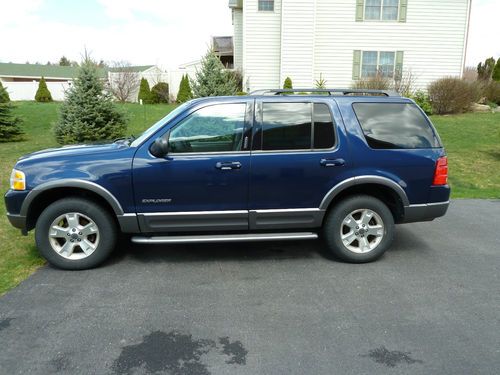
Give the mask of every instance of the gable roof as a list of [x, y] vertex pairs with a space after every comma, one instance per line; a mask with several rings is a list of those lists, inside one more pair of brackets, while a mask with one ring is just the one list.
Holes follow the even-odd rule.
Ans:
[[[49, 78], [66, 79], [70, 80], [75, 78], [78, 74], [78, 67], [53, 65], [29, 64], [0, 63], [0, 77], [12, 77], [35, 78]], [[98, 75], [103, 78], [107, 76], [107, 69], [103, 68], [98, 68]], [[140, 72], [152, 67], [152, 66], [140, 66], [132, 67], [135, 71]]]

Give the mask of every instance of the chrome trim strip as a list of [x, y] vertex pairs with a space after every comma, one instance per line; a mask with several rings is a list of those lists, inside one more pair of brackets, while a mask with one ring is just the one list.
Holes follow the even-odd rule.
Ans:
[[414, 208], [423, 207], [434, 206], [445, 205], [449, 205], [450, 201], [448, 200], [449, 201], [439, 202], [434, 202], [422, 204], [413, 204], [408, 206], [408, 208]]
[[248, 214], [248, 210], [229, 210], [225, 211], [198, 211], [176, 212], [149, 212], [137, 213], [137, 215], [142, 215], [147, 217], [160, 216], [190, 216], [201, 215], [199, 216], [208, 215], [233, 215]]
[[134, 236], [131, 240], [135, 243], [142, 244], [155, 244], [178, 243], [198, 243], [221, 242], [252, 242], [261, 241], [284, 240], [294, 240], [317, 239], [319, 234], [311, 232], [299, 232], [297, 233], [285, 233], [241, 234], [219, 235], [187, 236], [167, 236], [145, 237]]
[[324, 211], [324, 210], [317, 208], [294, 208], [292, 209], [263, 209], [251, 210], [248, 212], [257, 213], [286, 213], [305, 212], [319, 212]]

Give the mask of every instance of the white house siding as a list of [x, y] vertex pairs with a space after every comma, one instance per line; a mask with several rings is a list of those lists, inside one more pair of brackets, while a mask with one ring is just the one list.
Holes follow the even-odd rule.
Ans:
[[282, 5], [281, 60], [281, 72], [280, 83], [282, 83], [287, 76], [291, 77], [295, 87], [310, 87], [313, 80], [314, 67], [315, 29], [315, 6], [316, 0], [284, 0]]
[[[416, 88], [425, 89], [430, 82], [444, 76], [460, 76], [463, 70], [465, 42], [467, 27], [469, 0], [408, 0], [406, 22], [388, 21], [370, 21], [356, 22], [356, 0], [276, 0], [274, 12], [257, 12], [258, 0], [243, 0], [243, 69], [250, 90], [281, 86], [284, 78], [290, 75], [295, 87], [312, 87], [321, 73], [329, 87], [348, 87], [352, 86], [353, 51], [404, 51], [403, 72], [410, 71], [416, 80]], [[238, 59], [238, 50], [234, 59]]]
[[281, 0], [275, 0], [274, 12], [258, 12], [258, 0], [243, 0], [243, 55], [244, 89], [248, 91], [257, 88], [271, 88], [280, 86], [280, 61], [281, 39]]
[[235, 9], [233, 12], [233, 21], [234, 35], [233, 39], [234, 51], [234, 68], [240, 71], [243, 67], [243, 13], [241, 9]]

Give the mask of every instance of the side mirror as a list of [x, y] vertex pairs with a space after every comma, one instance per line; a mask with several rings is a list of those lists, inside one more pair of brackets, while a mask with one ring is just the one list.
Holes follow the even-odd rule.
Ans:
[[152, 145], [151, 143], [150, 150], [149, 148], [151, 154], [156, 157], [159, 158], [165, 157], [168, 153], [168, 134], [165, 135], [156, 139]]

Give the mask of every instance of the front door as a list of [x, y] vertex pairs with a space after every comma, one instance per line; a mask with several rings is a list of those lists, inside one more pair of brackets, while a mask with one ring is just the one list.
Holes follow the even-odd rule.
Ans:
[[320, 225], [325, 211], [320, 208], [321, 201], [331, 188], [344, 178], [349, 162], [347, 146], [342, 123], [336, 103], [332, 99], [322, 98], [311, 99], [298, 97], [272, 98], [257, 101], [256, 106], [250, 182], [250, 193], [249, 204], [251, 229], [285, 229], [315, 227]]
[[137, 212], [141, 231], [146, 232], [209, 231], [214, 230], [248, 230], [248, 187], [250, 168], [250, 154], [247, 131], [251, 128], [253, 100], [243, 99], [202, 105], [193, 109], [190, 114], [171, 127], [161, 136], [168, 137], [169, 153], [163, 158], [156, 158], [149, 153], [149, 148], [154, 139], [151, 139], [143, 145], [134, 158], [133, 175]]

